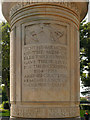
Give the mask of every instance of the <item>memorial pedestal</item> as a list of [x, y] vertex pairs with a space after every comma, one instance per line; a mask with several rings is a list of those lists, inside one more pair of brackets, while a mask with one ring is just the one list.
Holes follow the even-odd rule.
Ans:
[[79, 107], [80, 91], [80, 78], [79, 71], [80, 73], [79, 60], [79, 26], [80, 22], [86, 14], [87, 10], [87, 2], [83, 2], [79, 3], [75, 2], [37, 2], [5, 3], [4, 2], [2, 7], [4, 15], [11, 25], [11, 29], [10, 52], [10, 89], [11, 113], [11, 117], [23, 119], [28, 118], [28, 119], [33, 118], [43, 118], [47, 119], [52, 118], [58, 119], [59, 118], [63, 120], [77, 120], [80, 115]]

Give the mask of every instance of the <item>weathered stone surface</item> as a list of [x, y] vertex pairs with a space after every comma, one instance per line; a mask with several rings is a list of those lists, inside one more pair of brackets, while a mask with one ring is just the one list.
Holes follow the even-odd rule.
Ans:
[[[32, 2], [28, 2], [26, 3], [9, 3], [9, 9], [7, 11], [8, 15], [9, 13], [8, 19], [5, 12], [4, 7], [8, 5], [8, 3], [3, 3], [3, 8], [3, 12], [8, 21], [10, 21], [11, 27], [11, 45], [10, 54], [11, 52], [10, 59], [11, 63], [10, 64], [10, 72], [11, 70], [10, 77], [11, 81], [10, 85], [10, 89], [11, 111], [11, 117], [20, 118], [59, 118], [63, 119], [64, 118], [72, 118], [73, 120], [80, 115], [79, 107], [80, 91], [80, 87], [79, 85], [80, 81], [80, 77], [79, 73], [80, 69], [79, 64], [79, 24], [82, 19], [85, 15], [87, 11], [87, 3], [80, 3], [60, 2], [56, 3], [52, 2], [40, 2], [36, 3]], [[84, 6], [84, 12], [82, 11]]]
[[[59, 119], [61, 118], [57, 119], [54, 118], [50, 119], [46, 118], [48, 119], [42, 119], [45, 120], [81, 120], [81, 118], [65, 118], [63, 119], [64, 118]], [[33, 119], [31, 118], [32, 119], [28, 118], [30, 119], [25, 118], [27, 119], [21, 118], [10, 118], [10, 120], [43, 120], [41, 119]]]

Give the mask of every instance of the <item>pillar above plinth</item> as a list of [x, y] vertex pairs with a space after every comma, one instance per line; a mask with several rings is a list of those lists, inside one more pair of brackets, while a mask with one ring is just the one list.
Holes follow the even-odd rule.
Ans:
[[62, 119], [66, 118], [67, 120], [72, 119], [78, 120], [80, 115], [79, 105], [80, 99], [80, 81], [79, 44], [79, 24], [84, 18], [87, 12], [88, 8], [88, 2], [52, 2], [50, 1], [46, 2], [42, 2], [41, 0], [37, 2], [15, 2], [17, 3], [12, 2], [4, 3], [2, 4], [3, 14], [11, 26], [10, 52], [10, 90], [11, 112], [11, 118], [29, 119], [34, 118], [58, 118]]

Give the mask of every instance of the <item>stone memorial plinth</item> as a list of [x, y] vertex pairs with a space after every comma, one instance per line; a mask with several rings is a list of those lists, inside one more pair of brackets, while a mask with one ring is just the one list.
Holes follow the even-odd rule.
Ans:
[[49, 0], [45, 2], [41, 0], [37, 2], [32, 1], [28, 2], [9, 2], [7, 3], [3, 2], [2, 6], [3, 10], [3, 14], [10, 24], [11, 26], [10, 54], [10, 88], [11, 114], [11, 118], [15, 119], [29, 118], [27, 119], [34, 118], [57, 118], [63, 120], [63, 118], [67, 118], [64, 120], [78, 120], [80, 115], [79, 107], [80, 91], [80, 68], [79, 63], [80, 65], [79, 54], [79, 26], [80, 22], [85, 16], [87, 12], [88, 4], [87, 2], [53, 2]]

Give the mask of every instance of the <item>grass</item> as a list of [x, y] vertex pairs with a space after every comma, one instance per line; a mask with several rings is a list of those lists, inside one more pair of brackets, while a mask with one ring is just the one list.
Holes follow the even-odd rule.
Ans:
[[1, 116], [5, 117], [8, 116], [6, 117], [10, 116], [10, 111], [8, 109], [4, 109], [1, 103], [0, 106], [0, 117], [3, 117]]
[[10, 111], [8, 110], [2, 110], [4, 109], [0, 110], [0, 118], [2, 116], [7, 117], [5, 116], [10, 116]]

